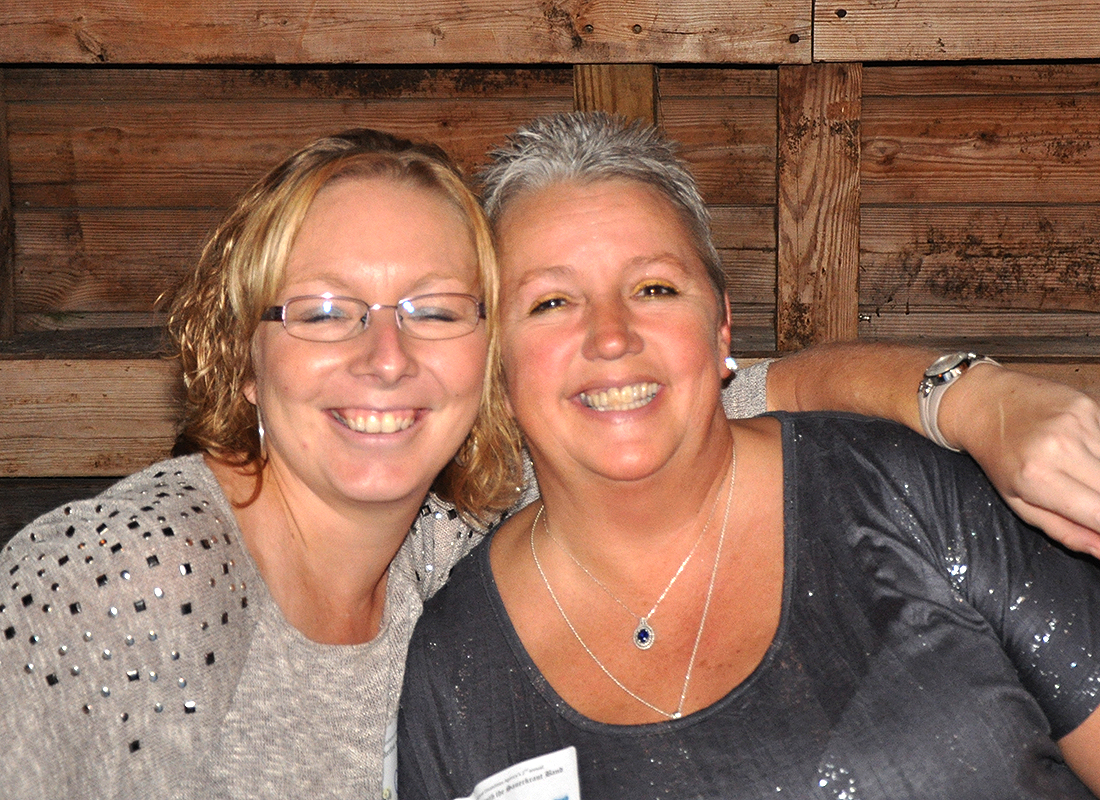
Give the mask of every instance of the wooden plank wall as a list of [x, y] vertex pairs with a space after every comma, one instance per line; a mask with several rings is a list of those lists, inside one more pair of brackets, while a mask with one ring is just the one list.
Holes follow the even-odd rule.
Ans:
[[1100, 394], [1100, 0], [900, 0], [833, 3], [681, 0], [528, 2], [505, 11], [482, 0], [440, 1], [428, 11], [381, 0], [339, 1], [320, 10], [299, 0], [275, 6], [196, 0], [168, 15], [152, 0], [92, 5], [76, 0], [11, 0], [0, 18], [0, 290], [0, 537], [69, 494], [84, 494], [163, 455], [171, 444], [177, 376], [173, 364], [156, 360], [163, 305], [157, 303], [194, 259], [206, 233], [245, 184], [306, 140], [344, 127], [370, 125], [437, 140], [471, 171], [506, 132], [535, 115], [573, 108], [603, 108], [656, 121], [683, 146], [712, 210], [716, 240], [729, 277], [737, 350], [758, 357], [832, 338], [917, 339], [942, 348], [964, 344]]
[[358, 63], [391, 64], [494, 63], [498, 64], [655, 62], [738, 63], [809, 63], [811, 55], [812, 0], [724, 0], [612, 0], [596, 3], [580, 0], [518, 0], [504, 4], [490, 0], [443, 0], [420, 4], [389, 0], [332, 0], [322, 5], [304, 0], [281, 0], [277, 2], [198, 0], [168, 6], [160, 0], [89, 2], [78, 0], [7, 0], [0, 35], [0, 52], [10, 62], [251, 64]]
[[922, 336], [935, 343], [958, 342], [1005, 355], [1069, 361], [1100, 354], [1100, 152], [1100, 64], [868, 67], [864, 68], [861, 181], [862, 189], [860, 336], [891, 338]]

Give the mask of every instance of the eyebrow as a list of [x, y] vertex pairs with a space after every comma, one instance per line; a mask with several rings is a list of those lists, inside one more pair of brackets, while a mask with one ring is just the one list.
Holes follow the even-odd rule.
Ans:
[[682, 273], [687, 274], [689, 270], [689, 266], [678, 256], [670, 251], [666, 251], [653, 255], [639, 256], [632, 259], [628, 262], [627, 266], [631, 268], [639, 266], [646, 266], [654, 264], [670, 265]]
[[[336, 288], [336, 293], [342, 295], [353, 291], [352, 287], [343, 275], [330, 272], [321, 272], [317, 274], [295, 282], [299, 284], [306, 283], [312, 284], [316, 283], [327, 284]], [[420, 276], [409, 291], [409, 296], [424, 293], [427, 286], [433, 283], [453, 280], [462, 283], [466, 283], [463, 278], [453, 274], [447, 274], [436, 272], [431, 272]], [[475, 265], [472, 287], [477, 288], [481, 286], [480, 276]], [[284, 286], [295, 285], [284, 282]]]
[[576, 270], [572, 267], [565, 265], [553, 265], [528, 269], [522, 272], [515, 284], [516, 289], [522, 289], [529, 284], [539, 279], [549, 276], [571, 276]]
[[[689, 273], [689, 267], [680, 257], [670, 251], [666, 251], [656, 254], [635, 256], [626, 263], [626, 267], [630, 269], [658, 264], [671, 266], [684, 275]], [[548, 275], [552, 276], [556, 275], [567, 276], [571, 275], [576, 271], [574, 267], [562, 264], [532, 268], [523, 272], [515, 284], [517, 289], [521, 289], [528, 284]]]

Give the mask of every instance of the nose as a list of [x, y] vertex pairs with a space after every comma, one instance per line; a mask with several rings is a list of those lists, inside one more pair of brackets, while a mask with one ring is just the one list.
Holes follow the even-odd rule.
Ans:
[[614, 359], [638, 352], [642, 349], [642, 338], [635, 329], [630, 311], [625, 302], [620, 297], [589, 303], [586, 316], [587, 328], [583, 354], [587, 359]]
[[384, 308], [372, 311], [367, 329], [347, 343], [354, 351], [350, 367], [354, 374], [376, 377], [385, 383], [393, 383], [408, 375], [415, 374], [416, 362], [410, 351], [408, 338], [399, 330], [395, 316], [390, 309]]

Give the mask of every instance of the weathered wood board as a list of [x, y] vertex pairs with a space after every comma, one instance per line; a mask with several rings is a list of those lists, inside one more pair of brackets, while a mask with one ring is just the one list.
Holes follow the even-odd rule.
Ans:
[[178, 366], [173, 362], [154, 359], [133, 360], [0, 360], [0, 477], [124, 475], [169, 454], [174, 439], [177, 419]]
[[813, 60], [818, 61], [953, 61], [976, 59], [1094, 59], [1100, 57], [1100, 2], [1094, 0], [878, 0], [837, 0], [829, 3], [815, 2], [813, 33]]
[[321, 6], [301, 0], [268, 3], [201, 0], [170, 6], [151, 0], [138, 0], [88, 3], [80, 0], [8, 0], [0, 33], [0, 51], [7, 62], [134, 63], [185, 64], [230, 63], [286, 64], [607, 63], [693, 62], [712, 63], [809, 63], [812, 7], [810, 0], [729, 0], [720, 4], [701, 0], [617, 0], [592, 4], [581, 0], [526, 0], [505, 4], [481, 0], [443, 0], [413, 4], [392, 0], [336, 1]]

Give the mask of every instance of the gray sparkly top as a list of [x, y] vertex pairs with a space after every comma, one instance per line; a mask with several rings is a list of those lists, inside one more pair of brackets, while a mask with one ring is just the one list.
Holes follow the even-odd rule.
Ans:
[[[511, 623], [492, 574], [487, 541], [456, 567], [447, 586], [428, 602], [411, 641], [399, 730], [399, 787], [402, 800], [447, 800], [466, 796], [479, 781], [515, 763], [569, 746], [576, 747], [581, 793], [585, 798], [686, 798], [836, 800], [1001, 800], [1092, 798], [1090, 792], [1067, 767], [1055, 742], [1082, 723], [1100, 704], [1100, 570], [1095, 560], [1063, 551], [1020, 522], [997, 496], [971, 459], [943, 451], [914, 433], [882, 420], [820, 414], [779, 416], [783, 422], [784, 576], [781, 617], [772, 642], [752, 674], [718, 701], [680, 719], [632, 726], [597, 722], [576, 711], [547, 683]], [[600, 621], [621, 628], [624, 645], [635, 623], [625, 616]], [[592, 691], [618, 691], [608, 680]]]
[[[284, 619], [246, 550], [227, 499], [199, 455], [162, 462], [125, 479], [94, 499], [72, 503], [45, 515], [17, 534], [0, 555], [0, 568], [8, 583], [0, 588], [0, 797], [21, 800], [52, 798], [373, 798], [382, 796], [383, 737], [388, 724], [395, 719], [408, 641], [424, 600], [441, 587], [453, 565], [480, 537], [459, 521], [452, 507], [430, 496], [391, 567], [381, 632], [373, 641], [355, 646], [323, 645], [308, 640]], [[766, 365], [743, 371], [724, 398], [728, 413], [744, 416], [763, 412]]]

